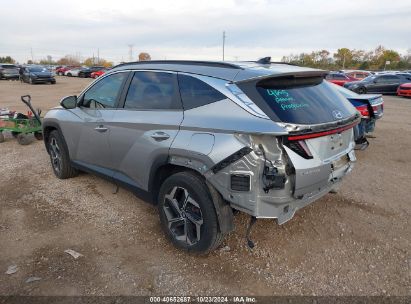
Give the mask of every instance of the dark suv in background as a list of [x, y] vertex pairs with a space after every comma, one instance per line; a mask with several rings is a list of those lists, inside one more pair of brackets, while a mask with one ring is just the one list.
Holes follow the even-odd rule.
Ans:
[[19, 79], [19, 69], [16, 65], [12, 64], [0, 63], [0, 79]]
[[394, 74], [372, 75], [367, 77], [360, 81], [354, 81], [346, 83], [343, 86], [348, 89], [353, 91], [359, 94], [371, 93], [390, 94], [396, 94], [398, 87], [402, 84], [411, 82], [411, 74]]

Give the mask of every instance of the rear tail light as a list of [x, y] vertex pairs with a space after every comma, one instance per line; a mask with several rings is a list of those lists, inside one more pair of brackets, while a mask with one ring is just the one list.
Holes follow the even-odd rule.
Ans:
[[305, 141], [303, 140], [300, 140], [296, 141], [291, 141], [286, 144], [286, 146], [290, 148], [293, 151], [302, 157], [306, 159], [312, 159], [313, 157]]
[[[363, 106], [358, 106], [355, 108], [359, 111], [363, 118], [369, 118], [370, 116], [369, 110], [368, 109], [368, 105], [361, 105]], [[376, 107], [375, 109], [377, 109]], [[374, 110], [374, 107], [373, 108]]]
[[340, 133], [347, 130], [353, 128], [356, 124], [357, 126], [358, 122], [357, 122], [341, 127], [335, 129], [324, 131], [299, 135], [291, 135], [286, 138], [287, 142], [292, 141], [297, 141], [301, 140], [314, 138]]

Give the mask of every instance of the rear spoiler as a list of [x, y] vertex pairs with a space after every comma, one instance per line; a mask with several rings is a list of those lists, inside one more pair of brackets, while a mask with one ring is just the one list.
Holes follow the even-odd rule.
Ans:
[[255, 77], [244, 79], [237, 81], [234, 80], [234, 83], [239, 84], [250, 83], [259, 84], [262, 82], [269, 82], [270, 80], [277, 81], [282, 78], [282, 79], [293, 80], [291, 79], [314, 78], [319, 78], [323, 79], [325, 76], [329, 74], [329, 72], [324, 70], [313, 70], [311, 71], [299, 71], [275, 74], [259, 75]]

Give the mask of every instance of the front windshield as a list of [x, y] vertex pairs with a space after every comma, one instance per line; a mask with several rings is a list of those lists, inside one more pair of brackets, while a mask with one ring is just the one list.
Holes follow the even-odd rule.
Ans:
[[355, 98], [359, 95], [358, 94], [341, 86], [331, 83], [330, 83], [334, 88], [346, 98]]
[[46, 68], [42, 67], [30, 67], [29, 70], [31, 72], [46, 72], [47, 70]]

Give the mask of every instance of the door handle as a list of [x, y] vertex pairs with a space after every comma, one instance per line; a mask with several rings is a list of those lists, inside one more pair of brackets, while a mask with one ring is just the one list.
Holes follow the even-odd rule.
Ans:
[[107, 131], [109, 129], [105, 127], [102, 125], [97, 126], [99, 127], [94, 128], [95, 130], [102, 133]]
[[152, 134], [151, 137], [157, 141], [161, 141], [166, 140], [171, 136], [164, 132], [156, 132]]

